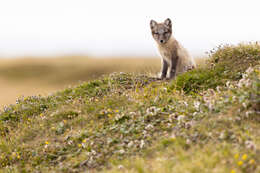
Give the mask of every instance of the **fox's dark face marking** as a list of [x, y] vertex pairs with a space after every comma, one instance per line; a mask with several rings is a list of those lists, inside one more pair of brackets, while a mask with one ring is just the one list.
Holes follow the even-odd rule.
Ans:
[[151, 20], [150, 24], [152, 35], [155, 40], [158, 44], [163, 44], [167, 43], [167, 42], [170, 38], [172, 34], [172, 24], [170, 19], [169, 18], [167, 19], [162, 23], [157, 23], [156, 21], [152, 20]]

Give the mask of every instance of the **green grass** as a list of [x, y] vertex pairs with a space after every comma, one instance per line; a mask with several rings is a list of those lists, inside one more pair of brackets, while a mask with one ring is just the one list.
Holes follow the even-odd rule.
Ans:
[[0, 172], [33, 172], [37, 171], [46, 172], [81, 172], [88, 171], [99, 172], [212, 172], [260, 172], [260, 161], [259, 157], [260, 147], [260, 135], [259, 131], [260, 123], [259, 110], [260, 86], [260, 46], [253, 44], [243, 44], [236, 46], [226, 46], [216, 49], [210, 56], [209, 65], [186, 73], [177, 77], [175, 81], [159, 81], [146, 75], [123, 73], [114, 73], [93, 81], [84, 83], [74, 88], [67, 89], [46, 97], [36, 96], [20, 98], [15, 105], [10, 105], [0, 112]]
[[242, 74], [247, 68], [251, 66], [255, 66], [255, 63], [260, 60], [260, 49], [258, 44], [239, 44], [238, 46], [234, 46], [226, 45], [220, 46], [216, 49], [210, 51], [208, 63], [203, 67], [184, 74], [177, 77], [176, 81], [173, 86], [179, 90], [183, 90], [187, 93], [192, 92], [197, 92], [198, 90], [207, 89], [211, 88], [214, 89], [218, 86], [223, 85], [228, 81], [238, 80], [242, 78]]

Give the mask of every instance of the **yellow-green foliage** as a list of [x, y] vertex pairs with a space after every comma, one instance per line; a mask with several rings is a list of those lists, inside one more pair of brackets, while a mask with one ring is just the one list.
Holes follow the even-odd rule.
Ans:
[[199, 90], [211, 88], [215, 88], [220, 85], [222, 85], [231, 80], [238, 80], [242, 78], [242, 74], [248, 67], [253, 66], [260, 60], [260, 45], [256, 44], [239, 44], [238, 46], [228, 45], [219, 46], [217, 49], [213, 49], [209, 54], [210, 58], [205, 66], [192, 71], [186, 73], [177, 77], [176, 81], [173, 83], [172, 87], [181, 90], [185, 91], [186, 93], [191, 92], [196, 92]]
[[[84, 83], [74, 88], [70, 88], [46, 97], [35, 96], [17, 99], [17, 104], [6, 107], [0, 113], [0, 168], [2, 172], [84, 172], [88, 171], [119, 172], [231, 172], [260, 172], [260, 138], [259, 129], [260, 125], [259, 108], [260, 84], [259, 47], [253, 43], [248, 45], [230, 46], [221, 47], [211, 55], [212, 67], [204, 67], [179, 76], [176, 80], [171, 82], [163, 81], [142, 74], [114, 73], [93, 81]], [[237, 69], [233, 64], [242, 64]], [[244, 55], [249, 56], [248, 60], [243, 59]]]

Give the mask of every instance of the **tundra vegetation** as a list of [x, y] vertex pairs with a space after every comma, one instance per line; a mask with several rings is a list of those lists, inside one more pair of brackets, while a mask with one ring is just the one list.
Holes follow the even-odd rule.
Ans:
[[89, 81], [100, 77], [105, 74], [109, 74], [113, 72], [128, 72], [155, 74], [160, 68], [160, 59], [151, 57], [123, 57], [119, 58], [113, 57], [108, 57], [104, 58], [100, 57], [95, 58], [88, 56], [71, 56], [56, 57], [28, 57], [4, 59], [0, 58], [0, 89], [1, 93], [0, 102], [0, 108], [8, 104], [15, 103], [16, 98], [23, 95], [25, 96], [38, 95], [40, 94], [45, 96], [53, 92], [61, 90], [70, 86], [80, 85], [80, 81]]
[[147, 172], [195, 172], [241, 173], [260, 172], [260, 50], [260, 46], [256, 43], [235, 45], [223, 45], [209, 52], [209, 59], [206, 65], [180, 75], [174, 81], [159, 81], [147, 74], [115, 73], [57, 92], [46, 97], [38, 96], [20, 97], [15, 104], [5, 107], [0, 113], [0, 172], [105, 172], [109, 173], [124, 172], [142, 173]]

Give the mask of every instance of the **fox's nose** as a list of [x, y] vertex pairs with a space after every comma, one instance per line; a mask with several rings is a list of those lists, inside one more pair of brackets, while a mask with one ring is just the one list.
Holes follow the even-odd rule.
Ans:
[[160, 43], [163, 43], [165, 41], [161, 40], [160, 39]]

